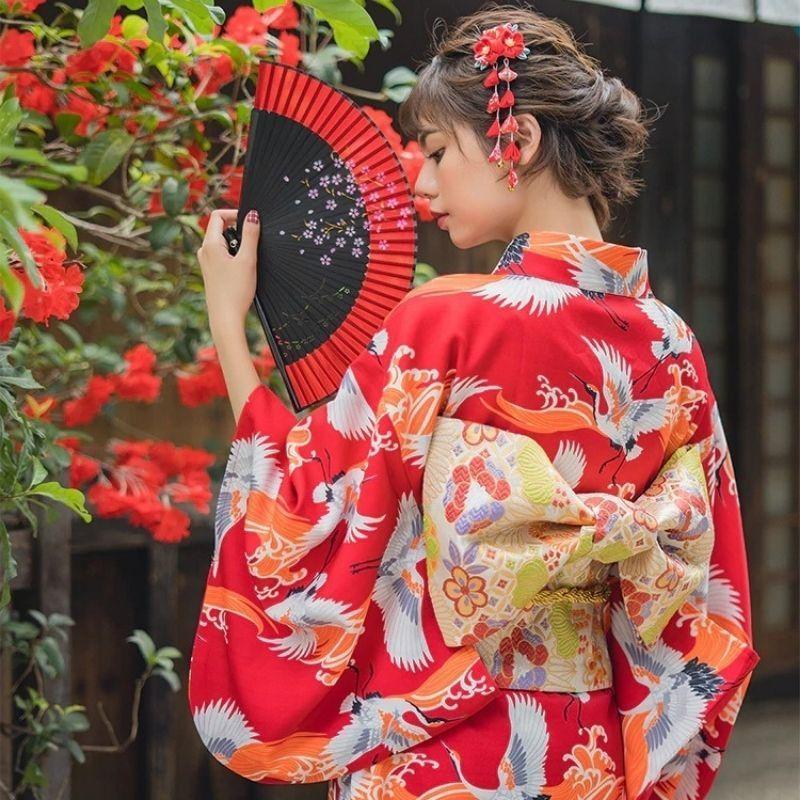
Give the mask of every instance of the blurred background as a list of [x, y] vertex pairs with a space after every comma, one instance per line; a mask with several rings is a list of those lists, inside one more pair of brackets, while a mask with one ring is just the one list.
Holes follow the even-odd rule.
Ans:
[[[800, 385], [800, 201], [798, 192], [800, 0], [538, 0], [535, 9], [566, 21], [594, 57], [648, 102], [667, 108], [654, 128], [642, 171], [647, 187], [637, 202], [620, 213], [605, 239], [647, 247], [654, 293], [684, 316], [701, 340], [718, 398], [738, 481], [750, 568], [755, 646], [761, 657], [712, 796], [718, 800], [789, 798], [799, 796], [798, 668], [798, 548], [800, 520]], [[185, 691], [189, 655], [214, 539], [207, 515], [193, 514], [190, 535], [173, 544], [160, 541], [126, 521], [99, 518], [85, 524], [64, 510], [49, 518], [36, 537], [18, 535], [18, 574], [12, 583], [14, 608], [64, 613], [76, 620], [67, 637], [63, 669], [47, 683], [57, 698], [84, 705], [96, 742], [104, 729], [98, 702], [117, 731], [128, 731], [134, 682], [141, 672], [133, 651], [120, 645], [133, 629], [145, 629], [157, 644], [175, 646], [184, 656], [174, 665], [183, 689], [174, 692], [165, 680], [147, 684], [135, 741], [120, 754], [93, 753], [80, 765], [64, 749], [52, 754], [44, 770], [61, 793], [48, 789], [42, 796], [92, 800], [113, 793], [118, 800], [324, 797], [325, 786], [271, 787], [247, 783], [208, 756], [189, 717]], [[400, 25], [385, 8], [370, 7], [377, 24], [395, 31], [390, 49], [370, 49], [363, 72], [348, 62], [340, 65], [343, 82], [364, 91], [370, 105], [393, 116], [398, 104], [380, 99], [385, 74], [401, 65], [414, 70], [426, 56], [431, 25], [438, 16], [450, 21], [481, 6], [470, 0], [404, 0]], [[222, 401], [186, 413], [169, 387], [158, 405], [133, 405], [121, 415], [126, 425], [222, 453], [231, 434], [230, 411]], [[419, 259], [439, 272], [489, 272], [503, 249], [496, 244], [459, 252], [434, 224], [420, 224]], [[0, 778], [11, 774], [12, 750], [6, 738], [0, 748]], [[13, 679], [13, 670], [7, 652], [0, 669], [4, 689]], [[3, 691], [0, 720], [12, 718], [10, 697]], [[96, 421], [95, 436], [111, 436], [111, 423]], [[229, 17], [244, 3], [220, 2]], [[58, 13], [55, 5], [36, 9], [45, 17]]]

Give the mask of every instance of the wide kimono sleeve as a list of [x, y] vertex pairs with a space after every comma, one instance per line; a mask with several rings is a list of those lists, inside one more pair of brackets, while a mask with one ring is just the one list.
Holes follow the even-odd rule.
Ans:
[[704, 397], [695, 416], [690, 442], [699, 444], [714, 530], [714, 542], [706, 581], [677, 610], [653, 647], [646, 648], [637, 640], [620, 604], [612, 600], [611, 648], [614, 689], [621, 717], [625, 754], [626, 787], [629, 800], [704, 799], [715, 778], [754, 669], [760, 658], [753, 646], [748, 565], [734, 469], [715, 398], [701, 357], [700, 395]]
[[453, 727], [489, 703], [498, 689], [473, 647], [450, 648], [443, 643], [426, 590], [421, 505], [423, 467], [434, 423], [448, 399], [447, 375], [453, 347], [427, 300], [410, 294], [386, 316], [384, 325], [347, 369], [335, 398], [299, 421], [267, 387], [259, 386], [249, 397], [238, 423], [216, 507], [215, 544], [190, 661], [188, 700], [194, 723], [210, 754], [234, 772], [260, 783], [304, 783], [328, 780], [385, 759]]

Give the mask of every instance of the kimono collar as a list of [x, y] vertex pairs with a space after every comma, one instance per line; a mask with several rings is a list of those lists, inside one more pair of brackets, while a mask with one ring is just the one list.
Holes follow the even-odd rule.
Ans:
[[530, 230], [516, 235], [508, 244], [492, 274], [508, 273], [538, 278], [575, 286], [586, 292], [623, 295], [637, 298], [653, 296], [649, 281], [647, 252], [644, 248], [612, 243], [589, 237], [555, 231]]

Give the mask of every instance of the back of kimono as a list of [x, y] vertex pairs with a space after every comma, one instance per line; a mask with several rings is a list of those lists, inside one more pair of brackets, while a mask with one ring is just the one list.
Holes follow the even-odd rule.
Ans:
[[265, 386], [254, 390], [240, 419], [218, 502], [215, 546], [191, 661], [188, 699], [197, 729], [214, 758], [248, 779], [270, 784], [330, 780], [329, 797], [357, 797], [384, 790], [417, 796], [485, 796], [573, 798], [703, 798], [710, 789], [758, 656], [752, 648], [746, 557], [733, 470], [700, 346], [688, 326], [652, 294], [646, 250], [558, 232], [530, 231], [515, 236], [489, 275], [443, 275], [409, 293], [347, 372], [335, 399], [298, 421]]

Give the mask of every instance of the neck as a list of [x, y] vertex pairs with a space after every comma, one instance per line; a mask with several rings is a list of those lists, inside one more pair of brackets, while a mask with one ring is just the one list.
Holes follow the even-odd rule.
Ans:
[[511, 219], [504, 234], [507, 241], [519, 233], [536, 230], [562, 232], [602, 241], [602, 235], [589, 201], [587, 197], [570, 198], [547, 177], [547, 170], [524, 185], [520, 184], [516, 190], [524, 192], [520, 206], [520, 213]]

